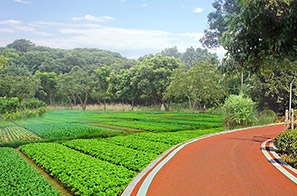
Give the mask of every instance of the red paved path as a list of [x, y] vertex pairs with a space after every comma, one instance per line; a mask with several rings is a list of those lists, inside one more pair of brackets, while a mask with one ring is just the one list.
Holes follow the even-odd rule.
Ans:
[[234, 195], [262, 195], [288, 195], [290, 196], [297, 195], [297, 185], [295, 184], [286, 177], [271, 164], [270, 164], [261, 152], [261, 144], [268, 139], [273, 138], [283, 131], [283, 124], [278, 126], [259, 128], [217, 136], [198, 141], [188, 145], [176, 154], [157, 174], [150, 185], [147, 195], [152, 196], [170, 196], [227, 195], [227, 196]]

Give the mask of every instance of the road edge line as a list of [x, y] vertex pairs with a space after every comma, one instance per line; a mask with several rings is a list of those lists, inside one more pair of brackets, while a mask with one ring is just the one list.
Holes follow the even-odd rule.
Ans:
[[290, 179], [290, 180], [296, 184], [297, 184], [297, 170], [293, 168], [281, 159], [274, 149], [275, 148], [272, 142], [273, 139], [269, 139], [261, 144], [261, 150], [264, 155], [268, 161], [284, 175]]

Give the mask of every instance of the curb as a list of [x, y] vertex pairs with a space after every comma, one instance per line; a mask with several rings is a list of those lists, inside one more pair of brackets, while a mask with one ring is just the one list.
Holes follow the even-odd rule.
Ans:
[[[128, 185], [124, 191], [121, 195], [122, 196], [129, 196], [136, 192], [137, 193], [132, 195], [142, 196], [146, 195], [146, 194], [151, 183], [154, 177], [169, 160], [183, 148], [188, 145], [197, 141], [216, 136], [231, 133], [243, 131], [256, 128], [270, 127], [271, 126], [282, 125], [285, 123], [277, 123], [279, 124], [274, 124], [244, 128], [240, 129], [226, 131], [215, 133], [210, 134], [196, 138], [190, 140], [177, 145], [171, 148], [162, 154], [156, 159], [152, 162], [133, 179]], [[138, 187], [137, 186], [140, 186], [138, 190]], [[135, 191], [136, 188], [137, 190]]]
[[274, 140], [272, 139], [270, 139], [262, 143], [261, 148], [262, 152], [269, 162], [275, 167], [284, 175], [287, 177], [296, 184], [297, 184], [297, 169], [296, 169], [292, 167], [281, 159], [281, 158], [275, 151], [276, 148], [275, 147], [272, 141]]

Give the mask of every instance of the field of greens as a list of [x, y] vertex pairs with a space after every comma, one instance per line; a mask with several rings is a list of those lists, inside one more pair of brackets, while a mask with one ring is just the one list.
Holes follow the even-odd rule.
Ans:
[[36, 140], [40, 140], [41, 138], [35, 134], [21, 127], [12, 126], [8, 126], [10, 127], [2, 128], [0, 131], [0, 143], [7, 143], [15, 141], [21, 141]]
[[11, 148], [0, 148], [0, 195], [12, 195], [10, 196], [18, 195], [44, 195], [46, 196], [51, 195], [55, 196], [56, 195], [61, 195], [53, 186], [30, 165], [19, 155]]
[[[207, 134], [221, 131], [223, 130], [222, 119], [221, 115], [215, 114], [196, 114], [165, 112], [110, 112], [88, 111], [54, 111], [44, 115], [42, 118], [28, 119], [24, 119], [14, 122], [12, 127], [17, 127], [21, 130], [26, 130], [31, 133], [37, 134], [43, 141], [42, 143], [35, 142], [19, 146], [20, 151], [33, 160], [35, 164], [42, 168], [49, 174], [63, 184], [66, 189], [72, 194], [77, 195], [120, 195], [130, 181], [152, 161], [173, 146], [188, 140]], [[98, 137], [104, 133], [110, 133], [114, 134], [104, 137]], [[80, 139], [85, 135], [89, 135], [91, 139]], [[10, 128], [10, 124], [3, 125], [2, 127]]]

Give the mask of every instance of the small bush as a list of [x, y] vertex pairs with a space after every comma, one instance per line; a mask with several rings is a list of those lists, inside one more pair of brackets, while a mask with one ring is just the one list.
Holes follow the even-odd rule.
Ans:
[[244, 98], [243, 95], [231, 95], [226, 99], [224, 104], [223, 107], [223, 119], [227, 128], [231, 128], [239, 126], [240, 127], [248, 126], [253, 125], [257, 123], [257, 119], [255, 103], [249, 98]]
[[13, 97], [9, 98], [5, 97], [0, 97], [0, 114], [5, 114], [7, 112], [13, 112], [11, 113], [16, 112], [17, 108], [19, 108], [19, 103], [18, 98]]
[[23, 101], [22, 106], [27, 109], [36, 109], [41, 107], [45, 107], [46, 105], [46, 103], [38, 99], [34, 98], [30, 99], [28, 99]]
[[275, 113], [271, 110], [265, 110], [263, 111], [259, 114], [258, 123], [256, 124], [261, 125], [262, 125], [274, 123], [277, 119], [277, 114]]
[[297, 129], [293, 130], [286, 131], [282, 133], [277, 137], [275, 141], [275, 145], [282, 154], [283, 152], [283, 156], [282, 157], [291, 165], [296, 168], [297, 168]]

